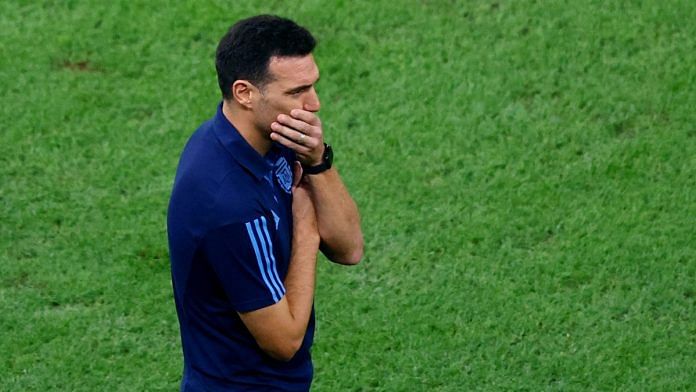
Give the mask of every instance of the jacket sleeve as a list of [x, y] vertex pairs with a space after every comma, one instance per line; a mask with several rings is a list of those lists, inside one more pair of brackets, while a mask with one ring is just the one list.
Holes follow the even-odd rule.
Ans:
[[265, 216], [260, 216], [247, 222], [226, 224], [207, 233], [203, 241], [203, 250], [224, 288], [225, 292], [237, 312], [246, 312], [262, 308], [276, 303], [285, 295], [285, 288], [278, 274], [272, 240], [272, 227]]

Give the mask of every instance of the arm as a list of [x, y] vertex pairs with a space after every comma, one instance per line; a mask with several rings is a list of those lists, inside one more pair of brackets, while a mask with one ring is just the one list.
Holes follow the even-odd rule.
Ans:
[[331, 260], [342, 264], [353, 265], [359, 263], [363, 252], [363, 239], [360, 224], [360, 219], [357, 207], [334, 167], [322, 173], [313, 175], [305, 175], [305, 178], [311, 189], [312, 198], [315, 207], [321, 241], [321, 251]]
[[[359, 214], [357, 207], [334, 167], [320, 174], [304, 176], [311, 190], [312, 199], [315, 207], [321, 241], [321, 251], [331, 260], [338, 263], [352, 265], [358, 263], [362, 257], [364, 247]], [[299, 160], [305, 165], [314, 166], [321, 163], [324, 148], [323, 139], [323, 132], [320, 120], [314, 113], [304, 110], [295, 109], [288, 115], [281, 114], [271, 126], [273, 131], [270, 138], [295, 151]]]
[[285, 280], [286, 294], [280, 301], [273, 305], [246, 313], [239, 313], [241, 319], [262, 349], [273, 358], [284, 361], [290, 361], [302, 345], [312, 308], [315, 282], [315, 274], [316, 256], [319, 244], [319, 237], [314, 209], [306, 185], [295, 187], [293, 193], [293, 204], [292, 208], [294, 221], [292, 251], [289, 269]]

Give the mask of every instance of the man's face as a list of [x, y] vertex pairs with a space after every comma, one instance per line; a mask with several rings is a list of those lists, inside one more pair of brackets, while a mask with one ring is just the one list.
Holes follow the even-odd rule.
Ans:
[[271, 79], [261, 90], [261, 95], [255, 102], [254, 109], [257, 127], [267, 135], [271, 133], [271, 125], [277, 118], [278, 114], [289, 114], [294, 109], [301, 109], [313, 112], [318, 112], [320, 108], [320, 102], [315, 87], [319, 79], [319, 71], [312, 54], [301, 57], [272, 57], [269, 63], [269, 71]]

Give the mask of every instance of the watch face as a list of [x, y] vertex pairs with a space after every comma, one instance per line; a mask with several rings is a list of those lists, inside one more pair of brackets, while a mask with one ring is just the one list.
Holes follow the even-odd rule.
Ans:
[[333, 158], [333, 153], [331, 145], [325, 144], [324, 158], [324, 162], [330, 166], [332, 164]]

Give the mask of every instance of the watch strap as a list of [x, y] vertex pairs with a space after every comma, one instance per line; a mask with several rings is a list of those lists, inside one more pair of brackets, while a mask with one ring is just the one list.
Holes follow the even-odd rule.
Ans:
[[324, 144], [324, 151], [322, 156], [323, 160], [319, 165], [311, 166], [303, 166], [303, 174], [307, 174], [312, 175], [321, 173], [331, 168], [332, 166], [333, 154], [331, 146], [325, 143]]

